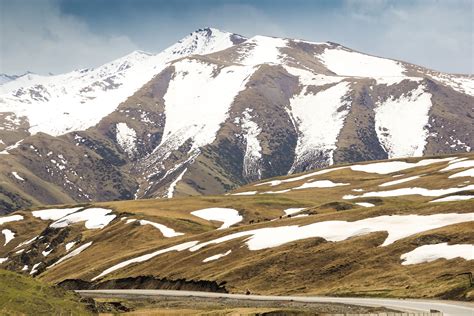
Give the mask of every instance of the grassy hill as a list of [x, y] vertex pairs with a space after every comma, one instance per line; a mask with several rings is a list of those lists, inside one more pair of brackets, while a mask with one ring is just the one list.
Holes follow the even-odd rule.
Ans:
[[[431, 297], [468, 300], [474, 300], [472, 281], [473, 265], [468, 255], [459, 255], [459, 247], [472, 247], [474, 240], [474, 191], [472, 180], [474, 153], [452, 156], [415, 158], [337, 166], [321, 170], [263, 181], [245, 186], [227, 195], [96, 203], [58, 206], [61, 210], [43, 213], [43, 220], [34, 209], [20, 211], [0, 219], [0, 230], [7, 229], [15, 234], [13, 238], [0, 248], [3, 268], [31, 274], [44, 281], [61, 284], [69, 288], [157, 288], [223, 291], [242, 293], [249, 289], [251, 293], [404, 297]], [[192, 212], [210, 209], [210, 218]], [[69, 216], [64, 209], [76, 207]], [[0, 234], [0, 246], [7, 239]], [[227, 221], [230, 227], [220, 229]]]
[[33, 311], [38, 315], [92, 315], [88, 310], [87, 311], [84, 304], [79, 303], [79, 297], [68, 291], [56, 286], [51, 286], [39, 280], [13, 272], [4, 270], [0, 270], [0, 314], [5, 315], [22, 315], [29, 314]]

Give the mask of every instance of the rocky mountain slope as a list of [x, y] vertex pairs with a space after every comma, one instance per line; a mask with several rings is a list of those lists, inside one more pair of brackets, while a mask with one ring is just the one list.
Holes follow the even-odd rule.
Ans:
[[472, 285], [474, 229], [474, 154], [458, 154], [449, 156], [388, 160], [337, 166], [307, 173], [276, 178], [248, 185], [225, 195], [96, 203], [39, 208], [20, 211], [0, 218], [0, 267], [24, 273], [71, 289], [100, 288], [152, 288], [185, 289], [241, 293], [249, 289], [252, 293], [411, 297], [431, 297], [473, 300], [474, 294]]
[[62, 75], [45, 77], [33, 75], [0, 85], [0, 204], [2, 212], [42, 204], [150, 198], [224, 193], [252, 181], [346, 162], [450, 153], [470, 152], [473, 146], [474, 82], [472, 76], [445, 74], [403, 62], [366, 55], [334, 43], [316, 43], [299, 40], [256, 36], [250, 39], [213, 29], [195, 31], [158, 55], [136, 52], [98, 68], [81, 70]]

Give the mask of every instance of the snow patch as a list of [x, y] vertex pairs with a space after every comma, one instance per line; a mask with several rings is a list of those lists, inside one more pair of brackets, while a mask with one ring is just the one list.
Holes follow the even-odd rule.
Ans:
[[218, 244], [239, 238], [248, 237], [245, 242], [250, 250], [258, 250], [276, 247], [291, 242], [308, 238], [320, 237], [333, 242], [342, 241], [351, 237], [365, 235], [373, 232], [386, 231], [388, 236], [381, 246], [386, 246], [406, 237], [425, 231], [453, 224], [472, 221], [474, 213], [467, 213], [463, 214], [451, 213], [452, 214], [418, 215], [387, 215], [364, 219], [352, 222], [340, 221], [324, 221], [302, 226], [295, 225], [291, 226], [270, 227], [235, 233], [192, 246], [189, 250], [193, 252], [212, 244]]
[[438, 243], [440, 244], [425, 245], [418, 247], [411, 251], [407, 253], [401, 255], [400, 259], [403, 260], [402, 265], [409, 265], [435, 261], [435, 260], [443, 258], [448, 260], [456, 258], [462, 258], [466, 260], [474, 260], [474, 245], [462, 244], [448, 245], [448, 243]]
[[244, 137], [246, 141], [246, 148], [243, 163], [243, 173], [244, 177], [252, 177], [256, 176], [259, 180], [261, 176], [261, 172], [259, 164], [260, 160], [262, 157], [262, 148], [259, 141], [257, 137], [261, 132], [261, 130], [257, 124], [253, 120], [248, 107], [243, 113], [241, 124], [242, 129], [244, 133]]
[[104, 276], [112, 272], [125, 267], [131, 264], [143, 262], [151, 259], [157, 256], [168, 252], [177, 251], [182, 251], [187, 249], [197, 244], [198, 242], [197, 240], [181, 244], [167, 248], [159, 250], [149, 254], [144, 255], [124, 261], [113, 266], [105, 270], [101, 273], [95, 277], [90, 280], [95, 282], [95, 280]]
[[126, 123], [117, 123], [116, 126], [116, 138], [117, 142], [124, 152], [126, 152], [129, 157], [134, 157], [137, 152], [136, 142], [137, 144], [137, 137], [136, 133], [134, 129], [129, 127]]
[[437, 199], [430, 201], [431, 202], [443, 202], [460, 201], [474, 199], [474, 195], [452, 195], [450, 196], [449, 196]]
[[[271, 181], [264, 182], [262, 183], [256, 184], [253, 186], [260, 186], [267, 185], [274, 186], [278, 185], [282, 183], [282, 180], [273, 180]], [[255, 192], [257, 192], [256, 190]]]
[[474, 167], [474, 160], [458, 160], [455, 162], [450, 163], [447, 167], [446, 167], [440, 170], [441, 171], [443, 172], [461, 168], [470, 168]]
[[76, 242], [74, 241], [72, 242], [70, 242], [65, 245], [66, 252], [70, 252], [68, 251], [75, 246]]
[[400, 81], [406, 78], [404, 74], [405, 69], [400, 62], [382, 58], [367, 55], [352, 51], [348, 51], [339, 47], [337, 48], [326, 48], [322, 54], [319, 57], [329, 70], [341, 76], [368, 77], [376, 78], [379, 77], [395, 77], [396, 82]]
[[37, 268], [43, 263], [42, 262], [34, 264], [30, 272], [30, 275], [33, 275], [38, 272]]
[[228, 250], [227, 252], [219, 254], [214, 255], [207, 258], [203, 260], [204, 263], [216, 260], [228, 255], [231, 253], [231, 250]]
[[79, 210], [83, 208], [81, 207], [76, 207], [74, 208], [53, 209], [49, 209], [34, 211], [32, 213], [33, 216], [42, 220], [54, 220], [54, 221], [66, 216]]
[[248, 65], [256, 65], [268, 63], [279, 64], [281, 63], [281, 55], [280, 48], [283, 48], [287, 46], [287, 40], [283, 39], [264, 36], [255, 36], [245, 42], [246, 47], [249, 47], [248, 51], [243, 53], [243, 57], [240, 61], [241, 64]]
[[19, 175], [17, 172], [13, 171], [14, 172], [11, 172], [14, 177], [18, 180], [23, 181], [25, 181], [25, 179], [20, 176]]
[[474, 168], [472, 168], [450, 175], [448, 178], [469, 177], [474, 177]]
[[4, 246], [6, 246], [10, 241], [14, 239], [15, 235], [15, 233], [8, 229], [3, 229], [2, 232], [3, 236], [4, 234], [5, 241]]
[[23, 246], [27, 245], [31, 243], [37, 239], [38, 239], [39, 236], [36, 236], [32, 238], [23, 242], [22, 242], [15, 247], [14, 249], [17, 249]]
[[218, 221], [223, 223], [219, 229], [224, 229], [229, 227], [243, 220], [243, 217], [239, 214], [237, 210], [228, 208], [207, 208], [191, 212], [191, 214], [200, 218], [210, 221]]
[[375, 205], [371, 203], [365, 202], [359, 202], [354, 204], [364, 207], [374, 207]]
[[19, 221], [24, 219], [25, 218], [21, 215], [12, 215], [10, 216], [0, 217], [0, 225], [2, 225], [9, 222]]
[[187, 168], [185, 168], [178, 176], [170, 185], [168, 189], [167, 196], [167, 198], [172, 198], [174, 194], [175, 189], [178, 182], [182, 180], [183, 177], [187, 170]]
[[411, 181], [419, 178], [421, 176], [414, 176], [410, 177], [402, 179], [392, 181], [381, 184], [378, 186], [383, 187], [390, 186], [399, 184]]
[[245, 191], [247, 192], [242, 192], [230, 194], [232, 195], [241, 196], [250, 195], [254, 195], [259, 191]]
[[67, 254], [51, 265], [47, 268], [50, 268], [57, 265], [66, 260], [75, 256], [79, 254], [90, 246], [91, 246], [93, 242], [91, 241], [79, 247]]
[[112, 212], [112, 210], [100, 208], [90, 208], [82, 211], [76, 212], [61, 218], [50, 225], [50, 227], [55, 228], [61, 228], [66, 227], [72, 224], [80, 222], [85, 222], [85, 227], [88, 229], [101, 229], [110, 223], [117, 215], [107, 215]]
[[146, 220], [141, 220], [139, 221], [140, 225], [150, 225], [160, 230], [164, 237], [170, 238], [173, 237], [184, 235], [183, 233], [176, 232], [175, 230], [164, 225], [153, 222]]
[[305, 209], [306, 208], [290, 208], [283, 210], [286, 216], [287, 215], [291, 215], [299, 212]]
[[442, 189], [430, 189], [415, 187], [395, 189], [396, 190], [383, 191], [371, 192], [367, 192], [362, 195], [358, 196], [350, 195], [345, 195], [342, 199], [351, 199], [363, 197], [390, 197], [412, 195], [419, 195], [431, 197], [439, 196], [449, 194], [455, 193], [461, 191], [470, 190], [474, 190], [474, 185], [470, 185], [463, 187], [450, 188]]
[[329, 188], [333, 187], [349, 185], [348, 183], [337, 183], [333, 182], [330, 180], [316, 180], [318, 181], [309, 182], [305, 183], [300, 186], [293, 188], [294, 190], [298, 189], [317, 188]]
[[433, 159], [424, 159], [419, 161], [415, 163], [409, 163], [402, 161], [391, 161], [371, 163], [362, 165], [353, 165], [349, 168], [354, 171], [358, 171], [370, 173], [387, 174], [407, 169], [425, 166], [435, 163], [446, 162], [454, 159], [452, 156], [447, 158]]

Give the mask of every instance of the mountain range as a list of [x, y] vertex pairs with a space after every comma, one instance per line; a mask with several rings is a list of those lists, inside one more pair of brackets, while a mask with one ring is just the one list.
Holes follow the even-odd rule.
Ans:
[[157, 55], [138, 51], [96, 68], [77, 70], [66, 74], [46, 76], [27, 74], [0, 85], [0, 212], [5, 213], [38, 205], [221, 194], [253, 181], [340, 164], [381, 159], [471, 152], [474, 145], [474, 78], [470, 75], [448, 74], [400, 61], [368, 55], [332, 42], [318, 43], [295, 39], [256, 36], [249, 38], [211, 28], [197, 30]]

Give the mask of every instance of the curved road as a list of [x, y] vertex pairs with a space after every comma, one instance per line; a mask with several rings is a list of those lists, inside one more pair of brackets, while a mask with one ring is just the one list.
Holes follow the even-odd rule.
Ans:
[[474, 316], [474, 303], [451, 301], [411, 299], [395, 299], [373, 298], [357, 298], [335, 297], [311, 296], [276, 296], [254, 295], [232, 294], [191, 291], [159, 290], [124, 289], [122, 290], [107, 290], [80, 290], [75, 292], [93, 297], [102, 295], [111, 296], [125, 296], [129, 297], [136, 296], [164, 296], [185, 297], [226, 298], [248, 300], [281, 301], [290, 301], [316, 303], [337, 303], [367, 306], [381, 306], [405, 312], [418, 313], [428, 313], [432, 310], [436, 310], [441, 312], [445, 315], [454, 316]]

